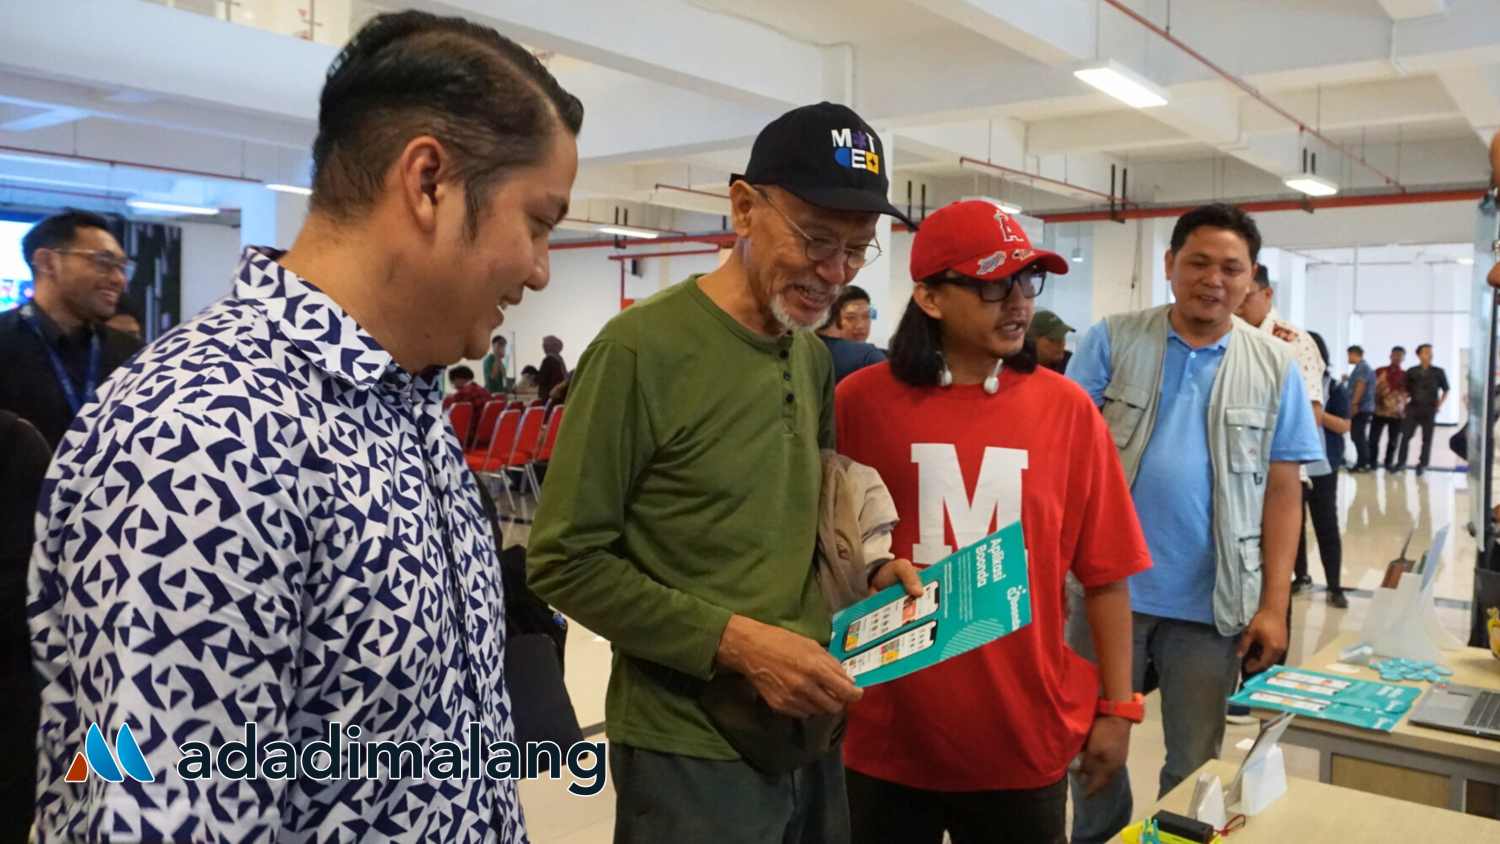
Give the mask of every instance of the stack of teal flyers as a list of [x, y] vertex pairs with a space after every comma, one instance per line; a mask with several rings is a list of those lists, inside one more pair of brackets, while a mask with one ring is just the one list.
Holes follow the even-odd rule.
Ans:
[[925, 589], [921, 598], [910, 597], [899, 584], [886, 589], [839, 612], [834, 618], [830, 650], [861, 688], [900, 678], [1005, 636], [1031, 623], [1032, 613], [1028, 568], [1022, 527], [1019, 520], [927, 568], [919, 573]]
[[1247, 680], [1239, 693], [1230, 698], [1229, 702], [1254, 708], [1275, 710], [1385, 732], [1392, 731], [1422, 692], [1418, 688], [1332, 675], [1310, 670], [1273, 666], [1266, 671]]

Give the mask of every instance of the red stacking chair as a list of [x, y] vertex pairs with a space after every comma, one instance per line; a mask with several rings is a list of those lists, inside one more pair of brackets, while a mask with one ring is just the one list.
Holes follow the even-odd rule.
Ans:
[[470, 469], [478, 473], [495, 473], [505, 466], [505, 461], [513, 449], [521, 419], [521, 413], [517, 411], [505, 411], [498, 414], [486, 447], [477, 446], [465, 453], [466, 461]]
[[545, 425], [541, 448], [540, 448], [535, 462], [546, 463], [550, 461], [554, 450], [564, 414], [564, 405], [559, 404], [550, 411]]
[[473, 441], [466, 449], [483, 449], [490, 444], [499, 416], [506, 408], [506, 402], [502, 399], [493, 399], [484, 405], [480, 413], [478, 423], [474, 430]]
[[524, 411], [527, 406], [525, 402], [520, 400], [511, 400], [506, 408], [508, 410], [519, 410]]
[[448, 417], [461, 448], [467, 451], [472, 434], [475, 412], [475, 408], [472, 402], [456, 402], [449, 410]]
[[528, 476], [538, 501], [540, 500], [541, 485], [537, 477], [536, 465], [549, 463], [552, 457], [560, 430], [564, 414], [564, 406], [560, 404], [550, 410], [545, 426], [540, 446], [534, 459], [528, 467]]
[[516, 510], [516, 500], [511, 491], [509, 473], [516, 470], [535, 492], [536, 484], [530, 465], [535, 457], [541, 441], [544, 413], [543, 408], [529, 408], [521, 416], [516, 435], [511, 448], [503, 461], [499, 461], [496, 470], [501, 477], [507, 497], [510, 501], [512, 510]]
[[551, 401], [546, 399], [538, 398], [530, 401], [527, 408], [540, 407], [544, 407]]

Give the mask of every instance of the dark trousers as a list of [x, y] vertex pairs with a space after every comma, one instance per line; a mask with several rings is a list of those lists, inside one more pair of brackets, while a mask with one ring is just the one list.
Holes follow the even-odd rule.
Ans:
[[912, 788], [848, 770], [847, 779], [853, 841], [863, 844], [941, 844], [945, 830], [956, 844], [1066, 844], [1067, 778], [1040, 789], [944, 792]]
[[1372, 412], [1356, 413], [1352, 419], [1352, 437], [1356, 450], [1356, 459], [1355, 468], [1373, 468], [1376, 462], [1375, 449], [1369, 438], [1369, 429], [1374, 416]]
[[1436, 408], [1423, 408], [1408, 406], [1403, 426], [1403, 439], [1400, 450], [1399, 459], [1400, 465], [1405, 466], [1408, 460], [1408, 448], [1415, 432], [1419, 427], [1422, 433], [1422, 443], [1418, 466], [1424, 469], [1429, 464], [1434, 433]]
[[650, 751], [613, 743], [609, 745], [610, 767], [616, 794], [615, 844], [662, 844], [666, 842], [703, 842], [707, 844], [850, 844], [849, 815], [841, 745], [813, 764], [778, 776], [761, 774], [742, 761], [716, 761]]
[[[1341, 590], [1341, 567], [1342, 547], [1338, 521], [1338, 506], [1337, 502], [1338, 476], [1337, 472], [1311, 479], [1311, 487], [1304, 487], [1304, 501], [1317, 537], [1320, 555], [1329, 591]], [[1308, 573], [1306, 532], [1304, 528], [1299, 544], [1295, 565], [1295, 577], [1305, 577]]]
[[1370, 443], [1371, 457], [1379, 461], [1380, 444], [1383, 434], [1389, 431], [1389, 437], [1385, 451], [1384, 462], [1386, 469], [1395, 469], [1397, 455], [1400, 450], [1403, 439], [1403, 420], [1399, 418], [1376, 416], [1373, 421]]

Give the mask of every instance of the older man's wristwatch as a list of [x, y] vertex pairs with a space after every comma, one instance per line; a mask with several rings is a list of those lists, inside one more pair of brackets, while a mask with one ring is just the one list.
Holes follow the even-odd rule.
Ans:
[[1114, 701], [1101, 698], [1098, 702], [1096, 711], [1098, 715], [1121, 717], [1133, 723], [1139, 724], [1144, 720], [1145, 714], [1144, 694], [1135, 693], [1129, 701]]

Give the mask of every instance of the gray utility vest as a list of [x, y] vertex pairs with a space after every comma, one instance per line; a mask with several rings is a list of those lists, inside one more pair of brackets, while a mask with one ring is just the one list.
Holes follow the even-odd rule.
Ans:
[[[1283, 385], [1292, 361], [1288, 346], [1234, 316], [1224, 357], [1216, 373], [1208, 407], [1207, 424], [1213, 483], [1211, 507], [1216, 564], [1213, 609], [1217, 630], [1226, 637], [1243, 631], [1259, 607], [1262, 581], [1261, 539], [1263, 506], [1268, 480], [1271, 451]], [[1154, 432], [1162, 386], [1162, 377], [1169, 327], [1169, 305], [1106, 318], [1111, 350], [1111, 379], [1104, 393], [1103, 413], [1120, 456], [1128, 484], [1134, 484], [1144, 452]]]

